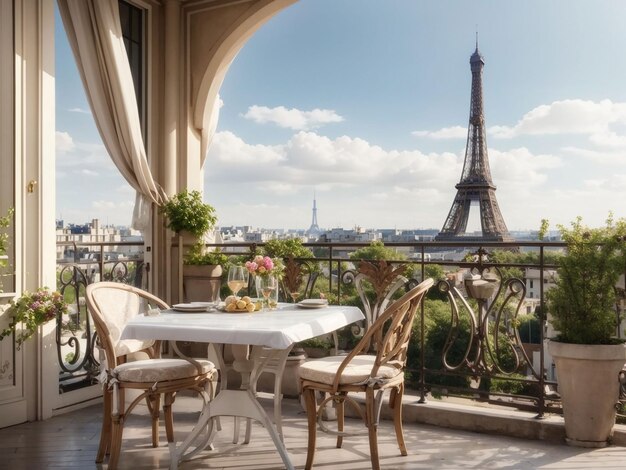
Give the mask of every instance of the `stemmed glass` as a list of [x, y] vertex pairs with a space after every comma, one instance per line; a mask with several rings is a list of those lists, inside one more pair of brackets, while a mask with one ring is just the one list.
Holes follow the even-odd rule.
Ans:
[[264, 299], [263, 308], [264, 311], [268, 309], [270, 301], [269, 299], [271, 294], [277, 289], [277, 279], [273, 276], [269, 276], [265, 277], [261, 277], [259, 280], [260, 286], [261, 295], [262, 293]]
[[296, 301], [300, 296], [301, 295], [299, 291], [297, 289], [294, 291], [290, 291], [289, 294], [291, 296], [293, 303], [296, 303]]
[[229, 288], [233, 293], [236, 297], [238, 293], [245, 285], [247, 280], [247, 271], [241, 266], [230, 266], [228, 276], [228, 281], [227, 283]]

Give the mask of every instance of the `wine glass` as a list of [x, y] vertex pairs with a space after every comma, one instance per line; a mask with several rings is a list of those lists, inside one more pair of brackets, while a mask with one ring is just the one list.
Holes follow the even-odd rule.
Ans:
[[277, 279], [273, 276], [268, 276], [266, 277], [261, 277], [259, 281], [260, 285], [260, 289], [264, 299], [263, 308], [264, 312], [268, 309], [270, 300], [269, 301], [270, 296], [277, 288]]
[[290, 297], [291, 296], [293, 303], [296, 303], [296, 301], [300, 296], [301, 295], [297, 288], [295, 289], [297, 290], [291, 291], [289, 293]]
[[247, 272], [242, 266], [230, 266], [228, 276], [228, 281], [227, 283], [229, 288], [233, 293], [236, 297], [238, 293], [246, 284]]

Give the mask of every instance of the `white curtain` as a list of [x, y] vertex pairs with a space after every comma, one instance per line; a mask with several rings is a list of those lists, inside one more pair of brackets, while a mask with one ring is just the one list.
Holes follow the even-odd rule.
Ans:
[[126, 180], [136, 191], [135, 207], [133, 213], [132, 227], [139, 230], [145, 230], [149, 227], [151, 203], [159, 205], [167, 199], [162, 189], [153, 179], [147, 159], [142, 134], [132, 76], [123, 40], [120, 22], [118, 0], [58, 0], [59, 8], [70, 45], [71, 45], [93, 114], [102, 139], [113, 161]]

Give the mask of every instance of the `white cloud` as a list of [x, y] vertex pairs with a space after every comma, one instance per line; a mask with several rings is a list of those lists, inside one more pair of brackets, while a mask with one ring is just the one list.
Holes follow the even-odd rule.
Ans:
[[[251, 145], [226, 130], [215, 135], [207, 160], [207, 173], [211, 175], [211, 180], [230, 179], [234, 177], [243, 184], [256, 184], [267, 188], [267, 182], [294, 185], [324, 185], [327, 189], [339, 187], [352, 187], [365, 184], [390, 184], [399, 182], [428, 181], [432, 184], [453, 185], [452, 181], [458, 178], [462, 164], [460, 156], [449, 153], [435, 154], [424, 154], [419, 151], [386, 150], [362, 139], [343, 136], [334, 139], [311, 132], [299, 132], [291, 137], [285, 144], [272, 146], [266, 145]], [[453, 168], [451, 178], [444, 177], [442, 168]]]
[[[454, 186], [458, 181], [462, 166], [462, 156], [449, 153], [436, 153], [426, 154], [417, 150], [410, 151], [388, 150], [359, 138], [343, 136], [334, 139], [312, 132], [298, 132], [282, 145], [250, 145], [230, 132], [217, 132], [205, 165], [206, 198], [217, 207], [221, 223], [225, 225], [242, 223], [267, 227], [298, 227], [310, 223], [310, 207], [313, 191], [317, 192], [320, 209], [320, 224], [325, 227], [367, 223], [362, 217], [364, 211], [375, 215], [379, 227], [400, 226], [408, 227], [441, 225], [453, 197]], [[256, 207], [263, 203], [268, 203], [276, 208]]]
[[296, 130], [309, 130], [318, 128], [325, 124], [341, 122], [345, 119], [333, 110], [323, 109], [314, 109], [311, 111], [304, 111], [294, 108], [288, 109], [283, 106], [271, 108], [254, 105], [249, 107], [247, 112], [242, 116], [245, 118], [261, 124], [270, 123], [276, 124], [280, 127]]
[[504, 126], [493, 126], [488, 129], [491, 135], [497, 138], [511, 138], [523, 135], [541, 135], [574, 134], [599, 135], [608, 134], [610, 124], [626, 122], [626, 103], [615, 103], [610, 100], [603, 100], [599, 102], [577, 99], [570, 99], [559, 101], [555, 101], [550, 104], [539, 106], [526, 113], [514, 127]]
[[239, 137], [229, 131], [225, 131], [216, 133], [212, 142], [209, 155], [229, 166], [242, 165], [264, 165], [275, 164], [284, 159], [283, 150], [280, 146], [271, 146], [255, 144], [249, 144], [245, 142]]
[[[252, 145], [230, 132], [218, 132], [210, 149], [205, 170], [207, 198], [217, 207], [221, 224], [244, 224], [267, 227], [307, 227], [310, 222], [313, 191], [317, 192], [318, 220], [322, 227], [350, 226], [413, 228], [440, 228], [452, 203], [463, 165], [464, 152], [425, 153], [419, 150], [404, 151], [384, 148], [360, 138], [345, 136], [330, 138], [314, 132], [298, 132], [281, 145]], [[590, 201], [609, 210], [609, 201], [622, 200], [626, 195], [626, 168], [609, 179], [597, 178], [587, 167], [587, 159], [572, 162], [566, 152], [535, 152], [528, 147], [501, 150], [492, 147], [488, 150], [493, 181], [498, 188], [496, 195], [505, 220], [510, 229], [537, 228], [542, 217], [550, 217], [554, 223], [566, 223], [580, 213], [594, 223], [589, 213]], [[572, 169], [581, 172], [587, 178], [572, 176]], [[618, 208], [612, 208], [620, 215]]]
[[563, 162], [561, 157], [549, 154], [533, 154], [527, 148], [523, 147], [505, 151], [500, 151], [493, 149], [489, 150], [490, 165], [493, 179], [496, 185], [509, 189], [515, 187], [515, 191], [522, 189], [528, 190], [546, 182], [547, 178], [545, 171], [555, 169], [563, 166]]
[[423, 137], [440, 140], [445, 139], [462, 139], [467, 138], [467, 128], [460, 126], [453, 126], [444, 128], [434, 131], [428, 131], [424, 130], [418, 131], [413, 131], [412, 135], [419, 137]]
[[84, 109], [80, 108], [71, 108], [66, 111], [77, 113], [86, 114], [91, 115], [91, 111], [89, 110]]
[[57, 131], [55, 133], [55, 144], [56, 152], [60, 154], [72, 151], [76, 147], [73, 140], [69, 133], [65, 132]]

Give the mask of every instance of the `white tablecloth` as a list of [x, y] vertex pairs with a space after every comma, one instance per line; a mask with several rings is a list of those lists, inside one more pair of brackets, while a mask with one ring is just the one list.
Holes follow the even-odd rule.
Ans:
[[137, 316], [128, 322], [122, 333], [122, 339], [152, 339], [258, 345], [276, 349], [284, 349], [297, 342], [328, 333], [365, 318], [359, 308], [348, 306], [329, 306], [317, 309], [305, 309], [292, 304], [280, 304], [276, 310], [264, 312], [244, 313], [227, 313], [218, 311], [209, 313], [185, 313], [168, 310], [157, 316]]

